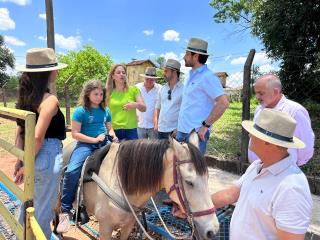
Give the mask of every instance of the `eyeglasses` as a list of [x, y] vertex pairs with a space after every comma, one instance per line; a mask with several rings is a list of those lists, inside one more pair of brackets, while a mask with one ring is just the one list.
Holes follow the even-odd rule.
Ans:
[[172, 89], [168, 90], [168, 100], [171, 100], [171, 92], [172, 94], [171, 90]]

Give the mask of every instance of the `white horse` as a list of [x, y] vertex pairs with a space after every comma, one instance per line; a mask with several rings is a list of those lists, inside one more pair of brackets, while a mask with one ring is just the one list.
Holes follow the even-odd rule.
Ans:
[[[162, 189], [165, 189], [172, 201], [177, 204], [180, 210], [191, 218], [195, 224], [198, 234], [201, 235], [201, 239], [214, 239], [219, 229], [219, 223], [215, 214], [215, 210], [209, 194], [208, 185], [208, 174], [206, 162], [198, 149], [193, 146], [198, 146], [198, 135], [195, 133], [190, 136], [190, 144], [185, 143], [181, 144], [173, 139], [167, 140], [144, 140], [126, 141], [120, 144], [113, 142], [108, 153], [102, 162], [98, 176], [102, 179], [105, 184], [120, 196], [126, 195], [130, 204], [136, 207], [143, 208], [147, 202], [154, 194]], [[99, 222], [99, 232], [101, 240], [107, 240], [111, 239], [112, 231], [121, 227], [121, 240], [127, 239], [135, 223], [135, 219], [132, 213], [124, 210], [112, 201], [100, 188], [95, 182], [89, 182], [84, 184], [84, 200], [88, 213], [94, 215]]]

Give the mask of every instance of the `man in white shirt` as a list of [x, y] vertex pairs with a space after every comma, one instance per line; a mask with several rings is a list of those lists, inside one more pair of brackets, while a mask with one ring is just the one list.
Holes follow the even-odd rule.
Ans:
[[159, 79], [156, 74], [156, 68], [152, 67], [147, 67], [145, 73], [146, 74], [140, 74], [140, 76], [144, 77], [144, 82], [136, 84], [140, 91], [144, 101], [146, 105], [146, 112], [141, 112], [137, 109], [138, 121], [138, 126], [137, 130], [139, 139], [143, 138], [152, 139], [157, 139], [157, 133], [154, 129], [154, 117], [153, 119], [154, 114], [155, 106], [157, 98], [161, 85], [155, 83], [156, 79]]
[[168, 59], [164, 66], [164, 77], [167, 83], [163, 85], [159, 92], [157, 100], [154, 119], [155, 125], [155, 130], [158, 131], [158, 139], [168, 139], [169, 135], [173, 137], [176, 136], [180, 107], [182, 99], [183, 91], [183, 83], [179, 80], [181, 63], [173, 59]]
[[[273, 74], [265, 74], [257, 79], [255, 85], [255, 89], [256, 97], [260, 104], [256, 109], [254, 115], [254, 121], [255, 121], [263, 109], [268, 108], [274, 109], [279, 111], [288, 113], [292, 117], [296, 120], [297, 124], [296, 129], [294, 135], [303, 141], [307, 146], [303, 149], [288, 149], [293, 161], [297, 163], [298, 166], [301, 166], [305, 164], [312, 158], [314, 151], [314, 141], [315, 137], [313, 131], [311, 127], [311, 121], [307, 110], [303, 106], [298, 103], [288, 99], [282, 94], [282, 85], [279, 77]], [[248, 155], [249, 162], [252, 162], [258, 158], [249, 148]]]
[[256, 121], [243, 121], [242, 126], [249, 132], [251, 140], [250, 145], [250, 149], [258, 155], [259, 159], [253, 162], [248, 168], [245, 174], [231, 186], [212, 195], [212, 200], [216, 208], [237, 202], [231, 221], [230, 228], [230, 240], [244, 239], [249, 240], [268, 240], [273, 239], [288, 240], [303, 240], [311, 219], [312, 204], [312, 200], [307, 179], [303, 173], [295, 163], [291, 161], [291, 156], [288, 152], [288, 148], [302, 149], [306, 145], [293, 135], [296, 127], [296, 122], [291, 116], [286, 113], [271, 109], [263, 109]]

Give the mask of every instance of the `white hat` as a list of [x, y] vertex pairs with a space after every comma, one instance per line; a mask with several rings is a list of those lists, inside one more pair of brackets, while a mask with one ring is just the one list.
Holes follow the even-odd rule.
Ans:
[[304, 148], [305, 144], [299, 139], [293, 136], [296, 126], [296, 122], [289, 114], [272, 109], [265, 108], [260, 114], [257, 119], [256, 123], [246, 120], [242, 122], [242, 126], [251, 134], [258, 138], [270, 143], [287, 148]]
[[67, 64], [62, 63], [58, 63], [53, 49], [51, 48], [32, 48], [27, 51], [26, 58], [26, 65], [18, 66], [17, 65], [16, 70], [23, 72], [38, 72], [51, 71], [61, 69], [67, 67]]

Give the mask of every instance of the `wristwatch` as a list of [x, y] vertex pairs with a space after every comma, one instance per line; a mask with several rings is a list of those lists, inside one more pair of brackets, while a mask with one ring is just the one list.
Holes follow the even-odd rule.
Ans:
[[212, 125], [208, 125], [205, 120], [204, 122], [203, 120], [202, 125], [208, 128], [212, 127], [210, 126]]

